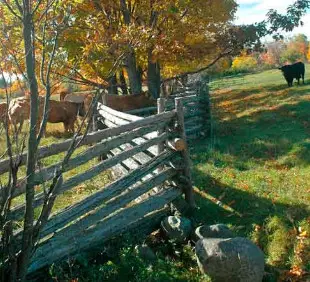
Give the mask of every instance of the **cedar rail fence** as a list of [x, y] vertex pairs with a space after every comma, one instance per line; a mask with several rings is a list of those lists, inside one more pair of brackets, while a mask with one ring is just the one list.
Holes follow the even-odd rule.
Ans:
[[[28, 270], [31, 273], [64, 258], [73, 256], [108, 241], [122, 233], [137, 229], [150, 231], [159, 223], [163, 216], [169, 214], [169, 204], [184, 194], [186, 199], [190, 206], [194, 205], [190, 166], [190, 159], [187, 141], [210, 131], [209, 125], [210, 118], [208, 85], [196, 84], [185, 88], [167, 99], [163, 98], [158, 98], [158, 107], [132, 111], [130, 114], [116, 111], [99, 102], [96, 116], [99, 123], [104, 123], [107, 128], [89, 133], [85, 136], [76, 137], [80, 142], [79, 146], [84, 146], [85, 150], [70, 159], [64, 171], [69, 171], [103, 155], [108, 157], [98, 161], [96, 165], [80, 173], [65, 179], [57, 194], [61, 194], [69, 190], [111, 168], [119, 172], [118, 177], [111, 183], [80, 201], [69, 206], [62, 210], [52, 214], [40, 234], [40, 239]], [[53, 178], [54, 174], [60, 163], [56, 163], [40, 169], [35, 174], [35, 184], [42, 188], [35, 194], [34, 208], [39, 208], [46, 199], [42, 185]], [[38, 160], [67, 151], [73, 139], [69, 139], [63, 142], [41, 147], [38, 152]], [[10, 213], [10, 219], [17, 221], [22, 220], [25, 209], [25, 203], [13, 207]], [[13, 198], [25, 194], [25, 179], [18, 179], [18, 188], [14, 190]], [[9, 169], [9, 159], [0, 160], [0, 175], [7, 173]], [[19, 158], [20, 165], [25, 165], [27, 154], [23, 153]], [[17, 241], [21, 238], [21, 230], [17, 230], [15, 234]], [[157, 110], [157, 114], [146, 117], [142, 117]], [[4, 190], [0, 189], [0, 198]]]

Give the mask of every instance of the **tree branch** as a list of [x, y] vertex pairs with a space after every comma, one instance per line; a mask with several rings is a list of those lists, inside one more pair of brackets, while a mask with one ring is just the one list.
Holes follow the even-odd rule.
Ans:
[[189, 71], [176, 76], [165, 79], [161, 81], [162, 84], [167, 82], [171, 80], [179, 79], [188, 75], [196, 74], [206, 70], [208, 69], [215, 64], [222, 58], [231, 54], [232, 50], [229, 50], [229, 51], [219, 54], [211, 63], [206, 66], [194, 71]]

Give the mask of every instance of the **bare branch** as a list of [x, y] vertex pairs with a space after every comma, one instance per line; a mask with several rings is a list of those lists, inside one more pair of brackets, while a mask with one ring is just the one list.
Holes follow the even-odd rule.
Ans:
[[[4, 4], [9, 10], [13, 15], [21, 21], [23, 21], [23, 18], [15, 12], [13, 8], [9, 3], [7, 0], [1, 0]], [[16, 0], [15, 2], [17, 2]], [[19, 5], [18, 6], [19, 8]]]
[[189, 71], [173, 77], [167, 78], [161, 81], [162, 84], [168, 81], [178, 79], [184, 77], [188, 75], [196, 74], [206, 70], [210, 68], [212, 66], [218, 61], [222, 58], [227, 56], [231, 54], [232, 50], [230, 50], [223, 53], [220, 53], [213, 61], [206, 66], [194, 71]]
[[32, 15], [34, 15], [39, 7], [43, 1], [44, 0], [38, 0], [37, 4], [36, 5], [33, 10]]
[[19, 0], [15, 0], [15, 3], [21, 15], [22, 15], [23, 11], [22, 7], [18, 1]]
[[26, 81], [27, 79], [27, 78], [17, 58], [14, 53], [9, 51], [0, 39], [0, 43], [2, 47], [6, 52], [6, 53], [12, 57], [15, 64], [21, 74]]

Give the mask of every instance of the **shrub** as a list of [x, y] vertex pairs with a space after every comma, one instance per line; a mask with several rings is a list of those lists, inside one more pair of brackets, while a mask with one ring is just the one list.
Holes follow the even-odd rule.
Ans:
[[240, 56], [235, 58], [232, 63], [232, 69], [238, 72], [245, 72], [252, 71], [256, 69], [258, 65], [257, 59], [251, 56], [246, 55], [242, 55]]

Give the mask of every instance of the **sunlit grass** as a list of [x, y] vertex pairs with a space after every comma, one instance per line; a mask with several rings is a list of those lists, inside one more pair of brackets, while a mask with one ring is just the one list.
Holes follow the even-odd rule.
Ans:
[[[201, 190], [216, 198], [219, 202], [207, 200], [199, 194], [196, 198], [200, 209], [195, 213], [195, 217], [198, 222], [211, 224], [220, 222], [230, 224], [241, 235], [250, 236], [258, 226], [268, 234], [268, 227], [279, 218], [283, 218], [273, 236], [265, 236], [266, 240], [262, 247], [266, 254], [267, 261], [273, 266], [283, 266], [287, 269], [294, 269], [297, 253], [293, 250], [286, 252], [288, 240], [294, 240], [290, 243], [291, 247], [298, 241], [298, 231], [294, 233], [304, 221], [310, 221], [310, 80], [306, 78], [306, 84], [288, 88], [282, 74], [277, 70], [270, 70], [258, 74], [244, 75], [234, 78], [217, 80], [211, 83], [211, 96], [213, 108], [213, 137], [199, 142], [192, 151], [192, 156], [194, 163], [194, 177], [195, 185]], [[288, 229], [291, 235], [287, 240], [279, 235], [281, 231]], [[234, 214], [221, 208], [221, 204], [226, 204], [238, 213]], [[304, 261], [301, 266], [309, 270], [310, 265]]]
[[[54, 213], [68, 206], [77, 202], [98, 190], [101, 189], [111, 181], [111, 175], [108, 170], [89, 180], [82, 182], [76, 187], [70, 190], [65, 192], [57, 197], [53, 210]], [[40, 145], [40, 147], [62, 142], [68, 138], [72, 138], [72, 134], [64, 134], [64, 129], [62, 123], [54, 124], [47, 123], [46, 137], [42, 138]], [[95, 158], [85, 164], [75, 168], [65, 173], [64, 174], [64, 181], [75, 175], [82, 173], [96, 165], [99, 161]], [[61, 162], [65, 156], [65, 152], [50, 156], [40, 160], [40, 167], [46, 167]], [[5, 155], [6, 147], [6, 139], [4, 133], [0, 137], [0, 154], [4, 154], [3, 158], [8, 157]], [[25, 199], [24, 194], [14, 199], [13, 206], [16, 206], [24, 203]], [[81, 146], [73, 152], [73, 157], [85, 151], [89, 146]], [[26, 124], [22, 132], [21, 136], [25, 136], [25, 152], [27, 149], [27, 133], [28, 125]], [[25, 166], [21, 166], [18, 175], [21, 179], [26, 176]], [[6, 184], [8, 180], [8, 174], [2, 174], [0, 178], [2, 185]], [[37, 193], [42, 191], [43, 187], [42, 184], [35, 189]], [[40, 209], [39, 207], [35, 213], [38, 216]], [[45, 184], [45, 188], [48, 188], [49, 182]], [[11, 136], [12, 138], [12, 131]]]

